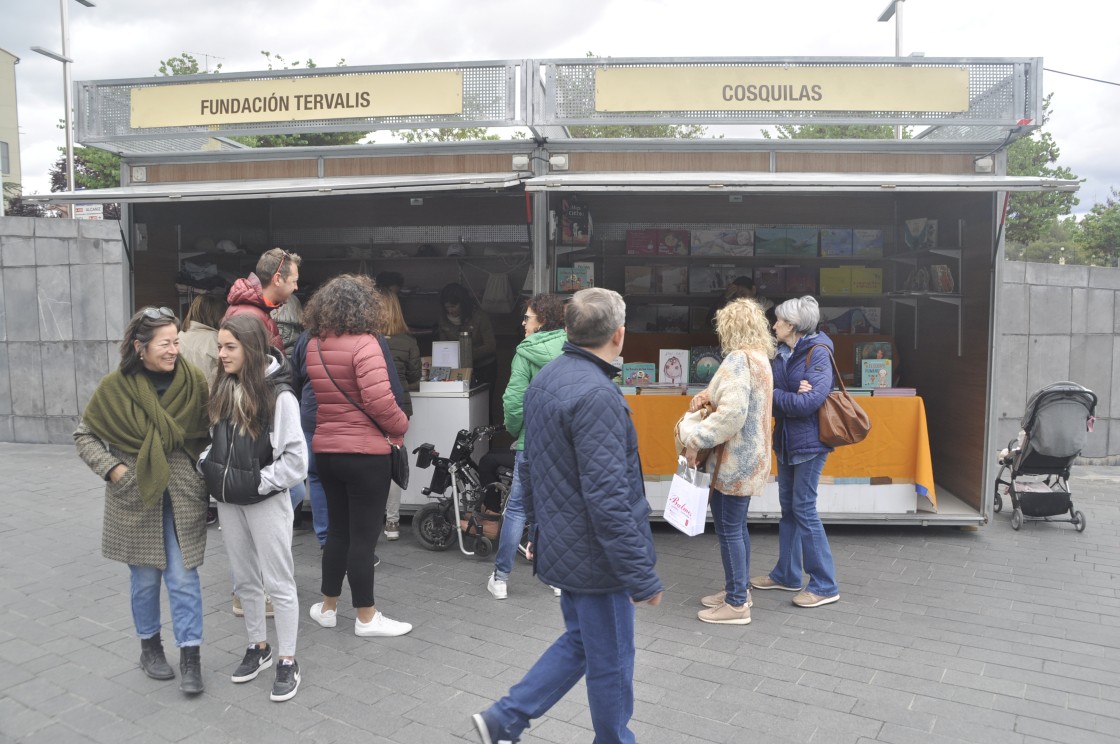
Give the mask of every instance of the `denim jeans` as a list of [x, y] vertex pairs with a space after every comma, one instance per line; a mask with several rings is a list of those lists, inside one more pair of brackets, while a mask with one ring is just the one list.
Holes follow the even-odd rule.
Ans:
[[627, 726], [633, 712], [634, 633], [635, 607], [626, 593], [588, 594], [564, 591], [560, 603], [566, 630], [539, 659], [522, 680], [513, 686], [507, 695], [490, 707], [488, 714], [516, 740], [529, 725], [529, 721], [543, 715], [586, 675], [586, 687], [596, 744], [633, 744], [636, 738]]
[[511, 486], [503, 515], [502, 527], [495, 559], [495, 579], [507, 582], [513, 569], [513, 564], [517, 549], [522, 537], [526, 521], [524, 506], [524, 490], [521, 484], [520, 468], [523, 457], [523, 451], [517, 451], [515, 458]]
[[307, 480], [312, 513], [313, 528], [320, 546], [325, 546], [329, 522], [325, 492], [319, 477], [314, 454], [311, 446], [313, 432], [304, 432], [307, 447], [308, 469]]
[[710, 504], [714, 520], [714, 525], [719, 544], [725, 579], [726, 603], [736, 607], [744, 605], [747, 600], [747, 587], [749, 576], [750, 542], [747, 526], [747, 513], [751, 497], [727, 495], [713, 488], [711, 493]]
[[823, 525], [817, 511], [817, 487], [828, 453], [824, 453], [810, 460], [796, 465], [778, 464], [779, 499], [782, 513], [779, 525], [779, 558], [769, 577], [783, 586], [801, 587], [803, 572], [809, 574], [809, 582], [804, 590], [819, 596], [834, 596], [839, 594], [833, 558]]
[[167, 568], [163, 570], [153, 566], [130, 565], [131, 581], [131, 605], [134, 623], [138, 636], [143, 640], [159, 634], [161, 628], [160, 601], [161, 581], [166, 582], [176, 646], [201, 646], [203, 634], [203, 618], [201, 588], [197, 569], [186, 569], [177, 537], [169, 493], [165, 491], [163, 498], [163, 536]]

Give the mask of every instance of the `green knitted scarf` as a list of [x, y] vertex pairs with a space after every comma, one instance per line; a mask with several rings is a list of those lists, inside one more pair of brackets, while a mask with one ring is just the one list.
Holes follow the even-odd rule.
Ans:
[[101, 439], [120, 450], [137, 457], [136, 478], [145, 508], [151, 508], [159, 501], [170, 480], [169, 454], [181, 448], [195, 461], [208, 441], [207, 388], [204, 374], [192, 365], [180, 362], [176, 365], [175, 374], [170, 386], [162, 396], [158, 396], [146, 374], [124, 374], [117, 370], [103, 378], [84, 411], [82, 421]]

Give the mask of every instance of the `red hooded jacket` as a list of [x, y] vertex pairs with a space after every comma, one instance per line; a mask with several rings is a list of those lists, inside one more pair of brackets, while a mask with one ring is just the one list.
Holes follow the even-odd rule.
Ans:
[[242, 314], [249, 314], [253, 315], [262, 321], [270, 338], [270, 344], [282, 352], [284, 351], [283, 341], [277, 324], [270, 314], [271, 307], [263, 295], [263, 287], [255, 273], [250, 273], [248, 277], [239, 279], [234, 282], [227, 296], [228, 308], [223, 319]]

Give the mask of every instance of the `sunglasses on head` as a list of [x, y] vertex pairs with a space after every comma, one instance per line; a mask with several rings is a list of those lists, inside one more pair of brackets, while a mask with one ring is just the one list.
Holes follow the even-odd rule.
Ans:
[[145, 317], [153, 320], [157, 320], [161, 318], [166, 318], [173, 319], [176, 317], [174, 312], [168, 307], [161, 307], [157, 308], [153, 307], [147, 307], [142, 310]]
[[281, 250], [281, 254], [282, 256], [281, 261], [274, 275], [280, 276], [283, 280], [282, 269], [285, 262], [289, 257], [289, 254], [285, 251]]

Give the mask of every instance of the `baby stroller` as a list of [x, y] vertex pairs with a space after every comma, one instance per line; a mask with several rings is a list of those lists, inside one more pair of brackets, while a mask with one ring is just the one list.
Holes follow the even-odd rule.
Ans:
[[[1068, 483], [1071, 467], [1093, 427], [1097, 395], [1077, 383], [1065, 381], [1053, 383], [1041, 389], [1030, 398], [1022, 421], [1019, 437], [1000, 453], [998, 463], [1002, 466], [995, 483], [994, 512], [1002, 511], [1004, 493], [1010, 496], [1012, 510], [1011, 527], [1018, 531], [1025, 520], [1071, 522], [1079, 533], [1085, 530], [1086, 523], [1084, 514], [1074, 509]], [[1068, 519], [1054, 518], [1068, 513]]]
[[[433, 444], [425, 443], [415, 449], [417, 468], [435, 467], [429, 487], [421, 489], [423, 494], [435, 500], [421, 507], [413, 517], [413, 531], [424, 548], [435, 551], [445, 550], [457, 537], [460, 549], [465, 555], [488, 556], [493, 548], [493, 541], [484, 534], [487, 522], [498, 520], [508, 494], [512, 477], [511, 468], [498, 467], [497, 482], [482, 484], [478, 463], [473, 460], [474, 446], [483, 438], [489, 439], [505, 428], [501, 426], [480, 426], [471, 431], [459, 430], [450, 457], [440, 457]], [[488, 512], [485, 507], [487, 501], [498, 506], [495, 513]], [[464, 538], [472, 542], [472, 549], [468, 551]]]

